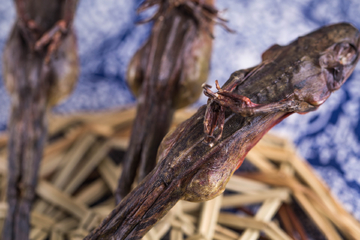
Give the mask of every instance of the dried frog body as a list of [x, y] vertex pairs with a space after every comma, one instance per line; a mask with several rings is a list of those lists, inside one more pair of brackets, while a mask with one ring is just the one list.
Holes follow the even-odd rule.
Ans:
[[197, 100], [202, 91], [201, 84], [207, 80], [211, 54], [212, 41], [211, 34], [217, 11], [213, 7], [213, 0], [208, 0], [201, 4], [196, 1], [189, 0], [178, 3], [171, 1], [146, 1], [141, 9], [153, 4], [158, 4], [159, 8], [157, 13], [154, 17], [154, 23], [151, 35], [143, 47], [138, 50], [132, 59], [128, 69], [127, 80], [134, 94], [138, 96], [137, 116], [133, 128], [129, 147], [123, 160], [124, 164], [116, 196], [118, 202], [129, 192], [138, 170], [139, 180], [143, 179], [154, 167], [158, 146], [168, 130], [173, 116], [174, 110], [188, 105]]
[[[341, 23], [321, 28], [283, 47], [277, 46], [271, 48], [263, 54], [263, 62], [254, 68], [235, 72], [222, 88], [218, 88], [218, 92], [214, 93], [209, 90], [209, 86], [204, 86], [205, 93], [209, 96], [208, 104], [202, 107], [193, 116], [164, 138], [159, 149], [158, 158], [159, 162], [153, 171], [130, 193], [123, 200], [103, 222], [100, 226], [84, 239], [139, 239], [181, 199], [192, 201], [203, 201], [211, 199], [222, 193], [228, 180], [234, 172], [242, 163], [247, 153], [261, 138], [269, 129], [286, 117], [293, 113], [304, 113], [315, 110], [328, 98], [331, 93], [342, 85], [353, 71], [359, 59], [360, 39], [360, 32], [351, 25], [346, 23]], [[257, 93], [262, 91], [261, 86], [267, 86], [275, 81], [278, 85], [275, 95], [265, 92], [260, 97]], [[279, 79], [281, 71], [285, 72], [290, 66], [294, 69], [289, 72], [288, 79]]]
[[9, 121], [8, 165], [8, 189], [7, 193], [8, 211], [3, 233], [3, 239], [29, 239], [29, 219], [30, 211], [34, 198], [38, 172], [44, 146], [46, 140], [47, 124], [46, 116], [49, 109], [69, 94], [77, 80], [79, 70], [75, 35], [71, 27], [77, 1], [47, 1], [35, 0], [27, 1], [15, 0], [18, 16], [6, 45], [3, 58], [4, 64], [4, 80], [11, 97], [11, 115]]

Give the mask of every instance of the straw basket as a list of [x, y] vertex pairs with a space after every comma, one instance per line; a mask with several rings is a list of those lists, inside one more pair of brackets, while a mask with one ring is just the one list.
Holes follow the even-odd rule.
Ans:
[[[296, 155], [294, 147], [284, 139], [268, 134], [249, 152], [246, 160], [253, 170], [237, 172], [228, 183], [226, 193], [212, 200], [202, 203], [179, 202], [144, 238], [148, 240], [165, 239], [175, 240], [190, 239], [248, 240], [253, 239], [307, 239], [306, 232], [310, 233], [307, 223], [298, 219], [302, 213], [310, 224], [328, 239], [355, 239], [360, 236], [360, 225], [334, 198], [324, 184], [315, 174], [307, 162]], [[36, 192], [37, 196], [31, 216], [31, 231], [30, 238], [35, 240], [48, 239], [53, 240], [74, 239], [83, 239], [114, 207], [113, 193], [117, 185], [117, 181], [121, 172], [121, 156], [127, 147], [132, 123], [135, 116], [135, 107], [129, 107], [121, 110], [87, 114], [78, 114], [70, 116], [50, 116], [49, 140], [44, 153]], [[7, 155], [6, 151], [7, 137], [4, 133], [0, 138], [0, 233], [7, 212], [6, 195]], [[191, 116], [194, 110], [181, 110], [175, 114], [173, 127]]]

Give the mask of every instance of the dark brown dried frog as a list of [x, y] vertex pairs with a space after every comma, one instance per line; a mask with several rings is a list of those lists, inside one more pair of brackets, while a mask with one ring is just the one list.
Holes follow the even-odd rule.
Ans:
[[176, 1], [160, 0], [152, 1], [148, 0], [141, 6], [140, 10], [157, 3], [159, 9], [155, 16], [151, 35], [145, 45], [136, 52], [129, 66], [127, 80], [132, 90], [138, 97], [137, 115], [134, 122], [129, 146], [123, 160], [123, 169], [116, 194], [117, 203], [129, 193], [137, 172], [141, 181], [156, 165], [156, 156], [159, 145], [169, 129], [175, 108], [185, 107], [197, 100], [202, 91], [201, 85], [207, 78], [210, 62], [212, 39], [210, 35], [217, 12], [213, 5], [214, 0], [207, 0], [200, 4], [193, 0]]
[[208, 86], [204, 86], [205, 94], [209, 96], [209, 101], [207, 105], [201, 107], [191, 118], [184, 122], [174, 131], [165, 137], [160, 147], [158, 157], [159, 162], [155, 168], [113, 211], [86, 239], [139, 239], [181, 199], [192, 201], [203, 201], [211, 199], [222, 193], [227, 183], [234, 172], [242, 163], [247, 153], [261, 138], [269, 129], [292, 113], [305, 113], [317, 109], [330, 95], [334, 91], [340, 87], [350, 75], [359, 59], [360, 39], [359, 31], [351, 25], [346, 23], [341, 23], [322, 28], [298, 39], [286, 46], [275, 45], [262, 54], [263, 62], [256, 67], [235, 72], [217, 93], [211, 92]]
[[69, 94], [77, 80], [79, 70], [75, 35], [72, 29], [72, 22], [75, 11], [77, 0], [55, 0], [51, 1], [41, 0], [14, 0], [17, 11], [17, 18], [4, 50], [4, 81], [11, 98], [11, 115], [9, 121], [8, 162], [8, 185], [7, 190], [8, 212], [2, 236], [2, 240], [25, 240], [29, 238], [29, 229], [30, 211], [35, 195], [35, 189], [37, 184], [38, 172], [41, 160], [47, 132], [47, 114], [49, 109]]

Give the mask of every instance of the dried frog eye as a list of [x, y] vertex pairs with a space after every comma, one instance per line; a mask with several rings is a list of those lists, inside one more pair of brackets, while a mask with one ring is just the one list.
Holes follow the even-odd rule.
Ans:
[[343, 43], [338, 43], [334, 48], [334, 49], [337, 54], [339, 63], [342, 65], [349, 65], [353, 63], [357, 56], [357, 51], [356, 47], [351, 44], [346, 42], [341, 42]]
[[340, 82], [341, 82], [341, 81], [343, 78], [343, 67], [344, 69], [343, 65], [339, 65], [339, 66], [333, 68], [332, 71], [333, 76], [335, 81]]

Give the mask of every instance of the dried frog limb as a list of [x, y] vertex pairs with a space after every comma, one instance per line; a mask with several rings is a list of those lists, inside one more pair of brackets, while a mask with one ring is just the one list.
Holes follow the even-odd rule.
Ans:
[[78, 73], [78, 62], [75, 36], [71, 26], [77, 0], [55, 1], [29, 0], [15, 0], [18, 16], [4, 51], [4, 79], [6, 87], [10, 93], [12, 105], [9, 123], [8, 163], [8, 184], [7, 199], [9, 206], [2, 239], [28, 239], [29, 231], [29, 216], [37, 182], [37, 177], [44, 146], [46, 140], [47, 126], [46, 116], [49, 109], [70, 93], [77, 79]]
[[235, 72], [217, 93], [213, 93], [204, 85], [205, 91], [209, 98], [208, 104], [202, 107], [191, 118], [179, 125], [177, 129], [167, 135], [162, 142], [159, 148], [158, 158], [159, 162], [152, 172], [130, 193], [123, 200], [98, 227], [84, 239], [139, 239], [180, 199], [191, 201], [204, 201], [214, 198], [223, 192], [227, 183], [234, 172], [242, 163], [247, 153], [261, 138], [272, 127], [286, 117], [294, 113], [305, 113], [316, 109], [337, 89], [343, 84], [353, 71], [359, 59], [360, 41], [360, 32], [351, 25], [346, 23], [341, 23], [322, 28], [298, 39], [286, 46], [274, 45], [263, 54], [263, 63], [253, 68]]

